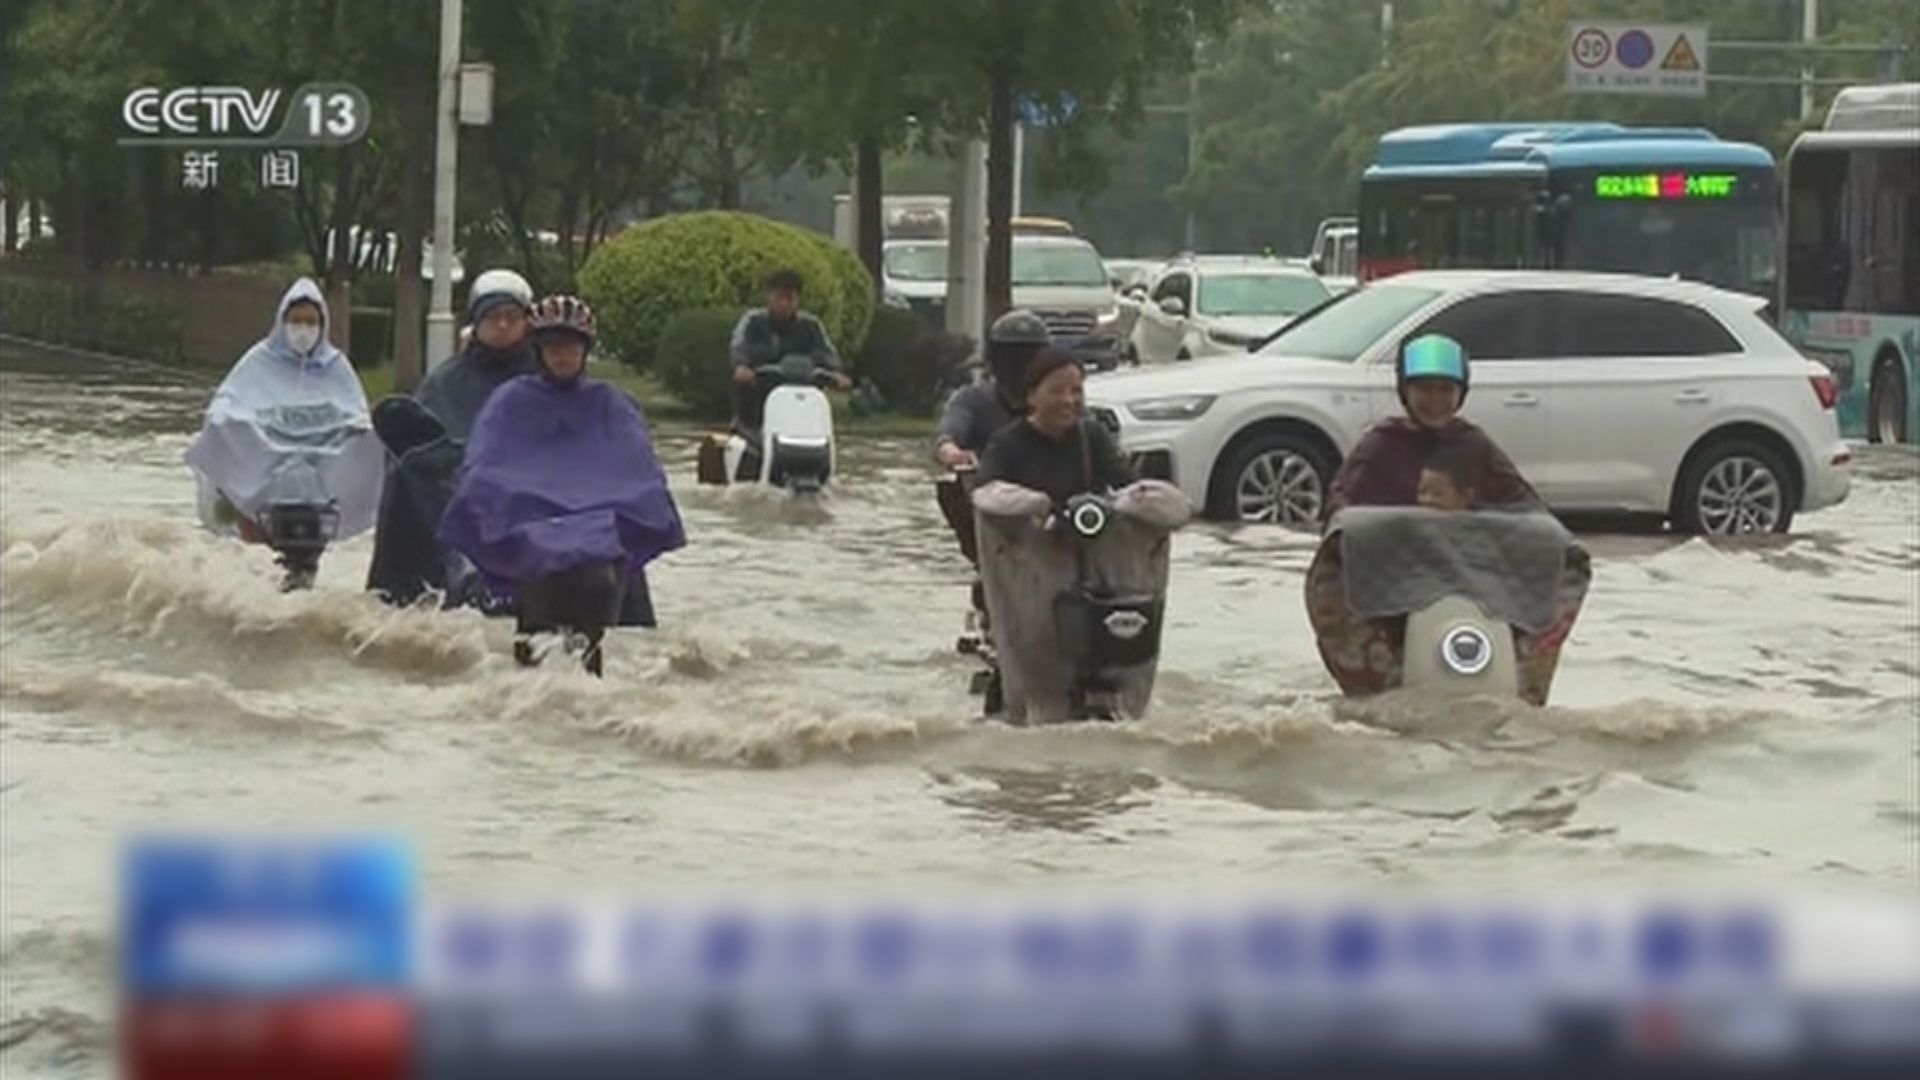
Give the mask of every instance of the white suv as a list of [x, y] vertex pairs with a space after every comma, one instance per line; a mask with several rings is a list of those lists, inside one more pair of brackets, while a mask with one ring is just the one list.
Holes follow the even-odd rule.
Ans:
[[1442, 333], [1461, 341], [1472, 363], [1472, 385], [1463, 414], [1487, 430], [1555, 510], [1656, 513], [1683, 530], [1716, 533], [1786, 531], [1794, 515], [1838, 504], [1848, 495], [1850, 455], [1833, 414], [1834, 388], [1826, 369], [1803, 357], [1761, 317], [1762, 299], [1689, 282], [1633, 276], [1529, 271], [1433, 271], [1402, 274], [1338, 298], [1237, 359], [1205, 359], [1170, 369], [1119, 372], [1089, 380], [1087, 394], [1093, 417], [1113, 429], [1142, 472], [1173, 481], [1217, 518], [1314, 526], [1337, 464], [1372, 422], [1401, 413], [1394, 365], [1401, 344], [1421, 334]]

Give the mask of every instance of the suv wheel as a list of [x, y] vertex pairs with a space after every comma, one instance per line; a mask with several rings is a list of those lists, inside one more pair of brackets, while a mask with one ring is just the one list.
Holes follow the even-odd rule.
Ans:
[[1308, 438], [1293, 432], [1276, 431], [1257, 434], [1237, 449], [1217, 476], [1212, 517], [1249, 523], [1266, 523], [1306, 529], [1318, 529], [1333, 471], [1323, 450]]
[[1798, 501], [1790, 472], [1776, 450], [1756, 441], [1734, 438], [1715, 442], [1698, 455], [1683, 473], [1678, 486], [1674, 522], [1680, 532], [1721, 536], [1786, 532], [1790, 527]]

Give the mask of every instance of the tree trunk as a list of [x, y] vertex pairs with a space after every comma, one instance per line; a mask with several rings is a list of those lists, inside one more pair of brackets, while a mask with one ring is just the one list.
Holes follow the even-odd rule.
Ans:
[[324, 290], [330, 294], [339, 288], [348, 278], [351, 266], [351, 246], [348, 238], [353, 227], [354, 199], [351, 194], [355, 181], [356, 150], [352, 146], [337, 150], [338, 169], [331, 218], [331, 236], [322, 241], [328, 252]]
[[20, 209], [16, 190], [12, 185], [0, 184], [0, 256], [11, 255], [17, 250], [16, 221]]
[[[394, 264], [395, 282], [391, 353], [395, 374], [394, 387], [397, 392], [411, 393], [425, 376], [428, 362], [443, 359], [423, 357], [427, 300], [422, 272], [423, 237], [430, 228], [432, 213], [432, 154], [423, 152], [400, 158], [408, 163], [401, 175], [401, 194], [397, 232], [398, 248]], [[405, 128], [411, 146], [425, 148], [433, 146], [437, 86], [430, 82], [413, 86], [407, 96]], [[451, 248], [452, 238], [436, 239], [436, 243], [448, 243]], [[479, 268], [468, 268], [468, 273], [477, 273]]]
[[43, 232], [43, 208], [41, 199], [36, 195], [30, 195], [28, 200], [29, 228], [27, 240], [27, 244], [36, 244]]
[[882, 150], [879, 139], [869, 136], [859, 140], [856, 149], [856, 171], [855, 188], [859, 198], [857, 234], [860, 260], [870, 273], [876, 300], [880, 299], [883, 290], [882, 248], [883, 236], [882, 204], [883, 190]]
[[987, 202], [988, 234], [984, 283], [985, 320], [987, 324], [1011, 308], [1011, 224], [1013, 165], [1013, 63], [1002, 57], [994, 61], [991, 68], [988, 144], [988, 179]]

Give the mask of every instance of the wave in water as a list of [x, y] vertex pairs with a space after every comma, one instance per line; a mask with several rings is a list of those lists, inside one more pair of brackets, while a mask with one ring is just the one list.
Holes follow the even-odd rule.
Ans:
[[103, 668], [86, 670], [11, 660], [0, 673], [0, 698], [52, 712], [83, 711], [100, 716], [126, 719], [147, 726], [164, 723], [186, 728], [253, 731], [264, 734], [305, 738], [379, 741], [379, 732], [359, 729], [323, 717], [300, 705], [262, 701], [255, 695], [242, 694], [208, 673], [182, 678]]
[[131, 636], [167, 640], [186, 630], [195, 639], [272, 641], [294, 650], [320, 644], [340, 651], [355, 661], [407, 672], [445, 676], [471, 668], [487, 653], [479, 619], [442, 618], [436, 611], [391, 609], [364, 592], [324, 587], [297, 593], [278, 592], [278, 576], [265, 549], [220, 540], [195, 529], [167, 521], [108, 519], [19, 528], [0, 524], [0, 572], [8, 581], [7, 608], [53, 608], [62, 620], [86, 622]]

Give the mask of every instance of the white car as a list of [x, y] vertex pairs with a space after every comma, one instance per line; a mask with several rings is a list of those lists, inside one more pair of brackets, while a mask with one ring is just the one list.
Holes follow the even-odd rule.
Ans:
[[1344, 295], [1289, 327], [1249, 356], [1202, 360], [1170, 369], [1125, 371], [1088, 380], [1087, 395], [1093, 418], [1111, 428], [1143, 474], [1171, 480], [1216, 518], [1316, 526], [1334, 471], [1370, 423], [1403, 413], [1395, 380], [1397, 353], [1406, 340], [1439, 332], [1459, 340], [1470, 356], [1472, 383], [1463, 414], [1487, 430], [1554, 510], [1659, 514], [1685, 532], [1785, 532], [1796, 514], [1836, 505], [1848, 494], [1850, 455], [1833, 413], [1835, 389], [1828, 371], [1798, 353], [1761, 315], [1763, 299], [1690, 282], [1634, 276], [1527, 271], [1432, 271], [1402, 274]]
[[1131, 328], [1132, 351], [1140, 364], [1161, 364], [1224, 353], [1244, 354], [1250, 345], [1274, 334], [1294, 318], [1328, 300], [1333, 294], [1315, 273], [1303, 266], [1272, 259], [1212, 259], [1189, 260], [1166, 267], [1155, 280]]

